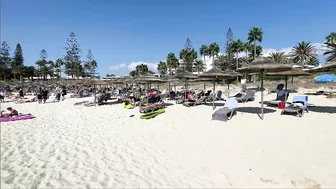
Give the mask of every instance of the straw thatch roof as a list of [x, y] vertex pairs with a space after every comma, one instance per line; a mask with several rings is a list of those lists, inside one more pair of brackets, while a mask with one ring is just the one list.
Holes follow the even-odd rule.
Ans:
[[158, 77], [155, 76], [151, 74], [147, 73], [148, 74], [141, 75], [135, 78], [134, 81], [139, 82], [153, 83], [158, 82], [164, 82], [163, 80]]
[[241, 74], [236, 72], [227, 70], [228, 71], [222, 71], [216, 68], [213, 68], [208, 71], [203, 73], [204, 74], [199, 75], [199, 77], [204, 78], [223, 78], [221, 79], [228, 78], [243, 76]]
[[264, 57], [260, 58], [258, 58], [251, 62], [248, 66], [237, 69], [238, 72], [249, 73], [264, 71], [267, 72], [280, 72], [290, 70], [292, 69], [292, 66], [275, 62], [272, 60], [268, 58]]
[[196, 79], [199, 78], [191, 73], [192, 72], [186, 71], [181, 71], [176, 75], [175, 76], [176, 78], [181, 79]]
[[311, 75], [310, 73], [303, 71], [299, 69], [294, 69], [286, 71], [282, 72], [268, 73], [266, 73], [266, 75], [271, 76], [306, 76]]
[[336, 68], [336, 61], [331, 61], [333, 62], [330, 62], [324, 65], [323, 67], [330, 68]]
[[91, 79], [93, 80], [84, 80], [80, 81], [81, 84], [86, 85], [107, 85], [107, 82], [103, 80], [97, 80]]

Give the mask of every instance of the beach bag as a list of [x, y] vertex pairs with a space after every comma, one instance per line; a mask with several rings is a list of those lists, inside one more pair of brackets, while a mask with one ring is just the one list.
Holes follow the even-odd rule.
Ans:
[[285, 107], [285, 102], [279, 102], [278, 105], [279, 110], [280, 109], [284, 109]]

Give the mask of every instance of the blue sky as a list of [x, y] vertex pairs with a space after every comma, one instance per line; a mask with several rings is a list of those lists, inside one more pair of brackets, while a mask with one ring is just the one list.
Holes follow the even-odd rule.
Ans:
[[7, 41], [13, 51], [17, 42], [22, 45], [26, 65], [33, 65], [39, 58], [39, 52], [43, 49], [47, 50], [49, 59], [53, 60], [63, 57], [65, 53], [66, 39], [71, 31], [75, 33], [82, 49], [82, 56], [84, 60], [89, 49], [91, 49], [98, 64], [98, 71], [102, 76], [107, 73], [122, 74], [128, 74], [131, 68], [140, 62], [146, 62], [152, 69], [158, 61], [165, 59], [169, 52], [179, 53], [184, 44], [187, 37], [191, 39], [193, 47], [198, 50], [202, 44], [219, 43], [222, 50], [226, 39], [226, 32], [230, 26], [236, 39], [246, 40], [248, 31], [255, 26], [261, 27], [264, 33], [263, 40], [261, 44], [266, 50], [287, 50], [298, 42], [305, 40], [319, 45], [323, 42], [326, 35], [336, 30], [335, 0], [284, 0], [280, 1], [262, 0], [252, 1], [240, 0], [51, 0], [1, 0], [1, 41]]

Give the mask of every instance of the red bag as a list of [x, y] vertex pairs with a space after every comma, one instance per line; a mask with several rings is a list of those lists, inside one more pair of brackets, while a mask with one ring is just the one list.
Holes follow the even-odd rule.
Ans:
[[284, 109], [285, 107], [285, 102], [279, 102], [278, 105], [279, 110], [280, 109]]

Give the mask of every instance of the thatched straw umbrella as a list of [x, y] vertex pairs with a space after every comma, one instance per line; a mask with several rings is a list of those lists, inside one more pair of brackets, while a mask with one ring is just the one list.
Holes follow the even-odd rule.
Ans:
[[187, 80], [196, 79], [197, 79], [199, 78], [191, 73], [192, 72], [186, 71], [185, 70], [183, 71], [178, 72], [177, 76], [176, 74], [175, 77], [184, 81], [185, 83], [185, 100], [187, 97]]
[[237, 69], [238, 72], [247, 73], [251, 73], [258, 72], [260, 73], [261, 89], [261, 118], [263, 121], [264, 117], [263, 90], [263, 77], [265, 72], [280, 72], [290, 70], [292, 69], [292, 66], [274, 62], [274, 61], [268, 58], [262, 57], [264, 58], [260, 58], [256, 59], [249, 64], [248, 66]]
[[83, 80], [82, 79], [81, 84], [86, 85], [93, 85], [94, 87], [94, 103], [96, 107], [96, 85], [107, 85], [107, 84], [106, 82], [102, 80], [97, 80], [92, 79], [88, 80]]
[[[237, 77], [242, 76], [242, 75], [236, 72], [230, 71], [222, 71], [216, 68], [213, 68], [208, 71], [203, 73], [204, 74], [199, 75], [199, 77], [204, 78], [212, 78], [213, 80], [213, 93], [215, 96], [215, 89], [216, 79], [225, 79]], [[215, 97], [214, 95], [213, 102], [213, 109], [215, 109], [214, 103], [214, 99]]]
[[311, 75], [310, 73], [303, 71], [299, 69], [294, 69], [290, 70], [282, 72], [270, 73], [266, 73], [266, 75], [271, 76], [285, 76], [285, 89], [287, 92], [288, 76], [291, 76], [292, 78], [291, 83], [292, 81], [292, 91], [293, 89], [293, 77], [296, 76], [307, 76]]
[[333, 62], [330, 62], [324, 65], [323, 67], [330, 68], [336, 68], [336, 61], [331, 61]]

